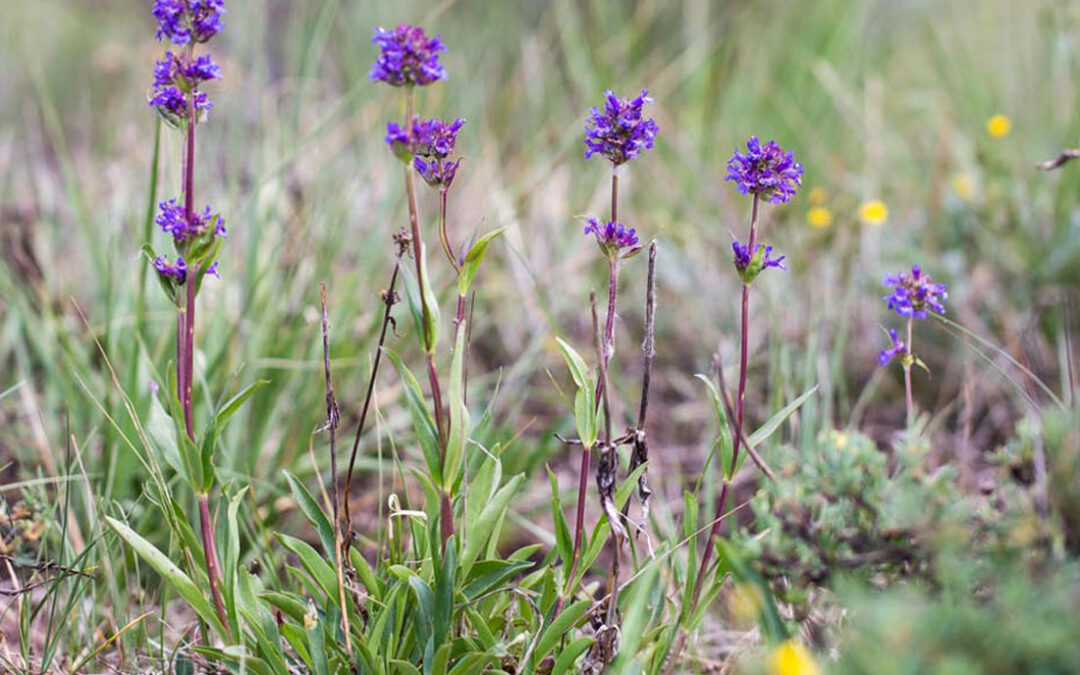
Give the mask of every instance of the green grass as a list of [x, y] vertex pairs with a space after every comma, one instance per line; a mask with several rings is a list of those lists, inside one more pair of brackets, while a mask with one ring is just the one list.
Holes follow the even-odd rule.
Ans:
[[[218, 105], [200, 132], [196, 202], [220, 208], [230, 224], [220, 281], [210, 281], [200, 299], [195, 407], [201, 418], [253, 379], [271, 380], [231, 422], [217, 455], [219, 486], [236, 496], [237, 561], [261, 563], [267, 585], [285, 581], [286, 554], [275, 532], [318, 542], [285, 477], [286, 470], [312, 489], [330, 467], [325, 436], [313, 434], [325, 418], [317, 284], [328, 283], [334, 378], [347, 442], [364, 392], [393, 255], [391, 233], [407, 224], [398, 166], [382, 144], [384, 121], [400, 115], [397, 98], [367, 79], [373, 27], [411, 21], [443, 34], [451, 79], [418, 95], [421, 113], [467, 119], [459, 144], [466, 158], [451, 201], [451, 227], [459, 239], [505, 226], [477, 281], [469, 398], [474, 420], [489, 406], [493, 421], [477, 438], [488, 447], [502, 443], [502, 476], [525, 475], [502, 525], [504, 553], [533, 542], [556, 544], [543, 465], [555, 469], [562, 504], [572, 518], [577, 456], [552, 436], [574, 433], [574, 420], [549, 376], [571, 391], [553, 336], [589, 345], [588, 294], [607, 280], [576, 216], [606, 211], [607, 171], [582, 159], [582, 125], [605, 88], [626, 96], [648, 87], [660, 131], [657, 147], [630, 166], [621, 185], [623, 221], [659, 241], [657, 351], [650, 429], [654, 527], [664, 546], [683, 540], [683, 490], [697, 480], [711, 440], [712, 403], [694, 379], [719, 352], [730, 379], [737, 359], [737, 279], [730, 269], [730, 233], [743, 230], [749, 204], [723, 181], [730, 150], [754, 133], [792, 148], [806, 167], [805, 189], [791, 205], [765, 210], [766, 239], [789, 257], [790, 269], [755, 285], [749, 413], [755, 427], [815, 384], [820, 390], [775, 437], [808, 452], [823, 431], [855, 426], [885, 446], [903, 425], [903, 385], [896, 372], [875, 367], [885, 324], [880, 277], [917, 261], [950, 286], [950, 318], [997, 345], [1067, 399], [1066, 336], [1075, 329], [1080, 246], [1076, 163], [1048, 175], [1033, 168], [1080, 137], [1080, 49], [1074, 40], [1080, 14], [1070, 3], [1051, 0], [960, 2], [587, 2], [249, 2], [230, 2], [227, 29], [212, 47], [226, 75], [210, 92]], [[46, 530], [19, 555], [98, 570], [93, 579], [74, 576], [0, 606], [8, 667], [71, 668], [130, 622], [151, 611], [86, 665], [91, 672], [111, 662], [132, 670], [169, 660], [195, 618], [173, 589], [104, 526], [116, 517], [182, 564], [181, 523], [164, 522], [159, 502], [169, 495], [181, 514], [195, 514], [195, 497], [174, 472], [154, 464], [151, 381], [162, 383], [173, 350], [174, 316], [138, 256], [147, 231], [160, 249], [165, 235], [146, 225], [156, 119], [145, 103], [158, 46], [146, 3], [38, 1], [8, 4], [0, 30], [0, 461], [4, 504], [28, 503]], [[991, 453], [1029, 409], [1023, 391], [1045, 401], [1019, 367], [992, 352], [990, 366], [941, 324], [927, 323], [917, 339], [932, 372], [915, 376], [937, 463], [954, 462], [970, 436], [977, 453]], [[385, 363], [358, 465], [364, 501], [355, 525], [368, 551], [386, 543], [387, 496], [393, 491], [415, 509], [425, 494], [410, 470], [423, 466], [398, 378]], [[636, 260], [624, 269], [615, 378], [617, 430], [635, 416], [646, 267]], [[157, 200], [179, 190], [180, 135], [162, 129]], [[649, 566], [625, 607], [653, 608], [648, 594], [681, 573]], [[403, 304], [392, 345], [420, 377], [421, 357]], [[807, 190], [825, 188], [835, 223], [820, 231], [806, 225]], [[858, 223], [857, 207], [871, 197], [888, 203], [890, 218], [881, 228]], [[445, 318], [453, 304], [453, 274], [440, 258], [431, 263]], [[992, 140], [983, 125], [996, 112], [1011, 116], [1012, 134]], [[623, 638], [626, 645], [655, 638], [647, 633], [641, 608]], [[229, 528], [228, 502], [218, 490], [214, 503], [221, 543]], [[976, 189], [968, 201], [950, 187], [955, 174], [969, 175]], [[425, 191], [421, 205], [426, 232], [434, 227], [436, 203]], [[705, 480], [701, 513], [710, 514], [718, 480]], [[438, 366], [449, 373], [450, 348], [444, 348]]]

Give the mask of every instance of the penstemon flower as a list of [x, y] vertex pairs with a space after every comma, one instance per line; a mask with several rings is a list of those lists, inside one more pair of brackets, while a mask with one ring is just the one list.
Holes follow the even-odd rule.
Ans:
[[782, 203], [790, 201], [801, 184], [803, 169], [802, 165], [794, 160], [794, 152], [784, 152], [774, 140], [762, 145], [756, 136], [751, 136], [746, 145], [748, 151], [742, 155], [736, 149], [727, 166], [728, 174], [725, 180], [735, 182], [738, 190], [743, 194], [753, 194], [770, 203]]
[[902, 271], [895, 275], [886, 276], [882, 285], [892, 289], [891, 293], [882, 298], [888, 302], [888, 307], [902, 317], [923, 320], [928, 316], [928, 311], [944, 315], [945, 309], [942, 302], [947, 299], [947, 287], [943, 284], [934, 283], [930, 276], [922, 271], [919, 265], [913, 265], [910, 274]]
[[602, 252], [611, 260], [628, 258], [640, 252], [642, 248], [636, 235], [636, 230], [632, 228], [628, 229], [622, 224], [609, 221], [602, 223], [596, 218], [589, 216], [587, 220], [587, 225], [584, 229], [584, 235], [593, 234]]
[[658, 128], [654, 120], [643, 118], [643, 105], [653, 101], [648, 96], [647, 90], [642, 90], [639, 96], [633, 99], [616, 97], [612, 91], [605, 91], [606, 102], [603, 110], [593, 107], [586, 125], [585, 142], [585, 159], [589, 158], [595, 154], [600, 154], [617, 166], [636, 158], [643, 149], [652, 149]]
[[445, 78], [448, 74], [439, 61], [439, 53], [446, 49], [439, 36], [428, 38], [421, 27], [401, 24], [391, 31], [376, 27], [372, 42], [380, 47], [380, 53], [369, 74], [371, 80], [385, 82], [393, 86], [424, 86]]

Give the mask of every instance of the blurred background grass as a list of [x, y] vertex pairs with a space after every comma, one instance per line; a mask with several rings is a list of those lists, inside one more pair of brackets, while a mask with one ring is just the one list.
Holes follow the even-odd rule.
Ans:
[[[519, 524], [547, 508], [538, 468], [567, 454], [551, 437], [573, 426], [545, 370], [561, 375], [552, 334], [588, 341], [587, 297], [605, 273], [576, 216], [606, 211], [607, 171], [581, 157], [584, 115], [608, 87], [625, 97], [648, 87], [660, 132], [657, 147], [630, 166], [623, 183], [623, 222], [660, 242], [653, 476], [663, 503], [700, 469], [711, 416], [691, 375], [708, 369], [714, 352], [734, 361], [737, 281], [729, 264], [731, 233], [743, 231], [747, 206], [723, 180], [729, 152], [752, 134], [778, 140], [806, 165], [804, 190], [792, 204], [765, 210], [765, 239], [788, 257], [790, 271], [763, 279], [755, 296], [750, 416], [759, 419], [816, 382], [822, 391], [788, 430], [796, 444], [825, 429], [859, 426], [883, 442], [904, 422], [898, 373], [875, 367], [888, 318], [879, 297], [881, 276], [917, 262], [950, 287], [951, 318], [995, 341], [1057, 387], [1080, 276], [1080, 220], [1076, 165], [1045, 175], [1033, 166], [1080, 138], [1080, 6], [1067, 0], [741, 1], [376, 2], [230, 1], [226, 32], [212, 46], [225, 78], [210, 89], [216, 106], [200, 135], [196, 200], [221, 210], [230, 223], [220, 281], [211, 281], [200, 305], [197, 370], [212, 393], [237, 388], [231, 374], [272, 379], [227, 435], [224, 480], [253, 484], [249, 541], [258, 542], [285, 514], [283, 468], [311, 477], [308, 447], [324, 412], [317, 307], [319, 280], [329, 285], [335, 379], [347, 421], [361, 398], [377, 325], [378, 295], [391, 272], [391, 233], [406, 223], [398, 166], [382, 145], [384, 123], [401, 115], [398, 97], [368, 80], [373, 28], [410, 20], [444, 37], [450, 78], [420, 94], [420, 114], [468, 119], [458, 146], [467, 158], [450, 203], [450, 227], [459, 241], [475, 231], [509, 227], [481, 272], [474, 319], [473, 406], [492, 404], [497, 439], [517, 438], [503, 457], [511, 470], [529, 469], [539, 490], [514, 504]], [[43, 505], [63, 501], [77, 531], [94, 536], [97, 504], [119, 504], [138, 523], [143, 471], [104, 416], [118, 412], [121, 398], [92, 340], [99, 339], [136, 411], [147, 412], [152, 383], [171, 355], [172, 314], [150, 282], [143, 317], [136, 313], [155, 121], [145, 102], [158, 45], [147, 3], [128, 1], [9, 0], [0, 4], [0, 455], [5, 500], [35, 489]], [[916, 337], [932, 373], [916, 375], [920, 406], [932, 413], [936, 457], [978, 472], [978, 457], [1007, 438], [1026, 405], [1018, 389], [933, 324]], [[637, 259], [625, 268], [616, 382], [632, 415], [646, 265]], [[378, 424], [364, 440], [362, 470], [383, 490], [378, 458], [406, 425], [393, 376], [380, 383]], [[179, 136], [164, 129], [159, 200], [179, 192]], [[881, 226], [859, 223], [858, 206], [871, 198], [885, 201], [889, 217]], [[807, 224], [812, 187], [834, 218], [826, 228]], [[1011, 133], [994, 139], [984, 125], [996, 113], [1011, 118]], [[373, 529], [381, 491], [364, 497]], [[435, 261], [436, 286], [449, 284], [452, 271]], [[112, 588], [116, 623], [124, 613], [120, 587]], [[420, 207], [431, 228], [436, 204], [429, 197]], [[69, 626], [70, 639], [88, 639], [85, 626]], [[56, 547], [78, 551], [67, 530]]]

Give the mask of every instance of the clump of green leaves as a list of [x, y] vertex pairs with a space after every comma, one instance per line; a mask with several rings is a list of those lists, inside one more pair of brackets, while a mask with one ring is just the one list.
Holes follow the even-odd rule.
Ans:
[[933, 577], [935, 551], [959, 543], [990, 546], [1008, 536], [1007, 522], [1020, 516], [1008, 506], [1017, 504], [1017, 499], [988, 500], [965, 493], [958, 487], [954, 468], [947, 466], [930, 471], [925, 457], [926, 441], [909, 438], [899, 441], [891, 455], [878, 449], [872, 440], [856, 432], [827, 431], [808, 450], [802, 452], [790, 447], [777, 448], [772, 459], [779, 480], [762, 484], [760, 496], [751, 502], [755, 520], [736, 537], [739, 543], [786, 601], [799, 605], [805, 603], [810, 588], [827, 585], [838, 575], [852, 575], [884, 585], [900, 577]]

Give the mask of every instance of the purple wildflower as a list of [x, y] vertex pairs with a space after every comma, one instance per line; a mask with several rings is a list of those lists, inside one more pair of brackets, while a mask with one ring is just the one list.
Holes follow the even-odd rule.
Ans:
[[414, 121], [413, 127], [415, 150], [416, 154], [440, 159], [448, 157], [455, 148], [458, 132], [465, 123], [465, 119], [457, 118], [454, 122], [449, 124], [436, 118], [420, 122]]
[[588, 224], [584, 229], [584, 234], [593, 234], [602, 251], [610, 257], [629, 257], [639, 252], [642, 248], [636, 235], [636, 230], [632, 228], [628, 229], [619, 223], [609, 221], [602, 223], [596, 218], [591, 216], [586, 219]]
[[945, 284], [934, 283], [929, 275], [922, 272], [920, 266], [914, 265], [910, 274], [902, 271], [896, 275], [887, 276], [882, 284], [892, 289], [891, 293], [882, 298], [887, 301], [889, 309], [893, 310], [900, 316], [924, 320], [930, 312], [945, 314], [945, 309], [942, 303], [947, 299], [947, 288]]
[[222, 79], [221, 70], [219, 65], [213, 62], [210, 55], [203, 55], [193, 60], [182, 54], [175, 54], [171, 51], [166, 51], [162, 59], [158, 60], [154, 67], [154, 79], [153, 86], [157, 89], [169, 86], [176, 86], [183, 90], [189, 90], [197, 86], [200, 82], [215, 79]]
[[[755, 256], [762, 250], [763, 245], [758, 243], [752, 256], [748, 246], [741, 243], [736, 239], [732, 244], [734, 255], [734, 262], [736, 267], [740, 273], [744, 273], [751, 265]], [[771, 258], [773, 247], [769, 245], [764, 247], [764, 250], [761, 256], [761, 269], [773, 267], [781, 269], [785, 269], [783, 262], [786, 256], [782, 255], [777, 258]]]
[[178, 203], [176, 199], [170, 199], [159, 204], [160, 212], [155, 220], [165, 233], [171, 235], [177, 244], [181, 244], [192, 238], [204, 235], [209, 224], [213, 222], [215, 236], [224, 236], [226, 232], [223, 219], [212, 214], [210, 207], [206, 206], [202, 213], [193, 213], [191, 221], [187, 219], [183, 206]]
[[605, 92], [606, 102], [603, 110], [593, 106], [585, 130], [585, 159], [595, 154], [602, 154], [616, 167], [638, 156], [643, 149], [652, 149], [658, 128], [653, 119], [643, 119], [642, 114], [643, 105], [652, 101], [648, 96], [647, 90], [643, 90], [638, 97], [631, 99], [620, 99], [610, 90]]
[[428, 38], [421, 27], [402, 24], [392, 30], [376, 28], [372, 42], [380, 47], [380, 54], [373, 65], [369, 75], [372, 80], [385, 82], [393, 86], [424, 86], [446, 77], [446, 70], [439, 62], [439, 53], [446, 49], [439, 36]]
[[747, 153], [741, 155], [736, 148], [727, 166], [728, 174], [725, 180], [734, 181], [740, 193], [757, 195], [771, 203], [781, 203], [790, 201], [801, 184], [803, 169], [802, 165], [794, 160], [794, 152], [784, 152], [774, 140], [762, 145], [756, 136], [752, 136], [747, 143]]
[[160, 22], [155, 36], [159, 41], [165, 38], [178, 45], [184, 45], [193, 40], [197, 42], [206, 42], [224, 28], [222, 17], [226, 12], [223, 0], [155, 0], [151, 13]]
[[408, 161], [413, 153], [413, 144], [408, 130], [395, 122], [387, 122], [387, 133], [385, 137], [385, 141], [393, 154], [404, 161]]
[[878, 359], [879, 365], [885, 366], [894, 358], [907, 356], [909, 352], [906, 344], [900, 340], [895, 329], [889, 329], [888, 333], [892, 342], [890, 347], [880, 351]]
[[169, 278], [182, 285], [185, 282], [187, 274], [187, 266], [182, 257], [178, 257], [176, 263], [171, 263], [168, 259], [163, 256], [158, 256], [153, 263], [156, 271], [163, 277]]
[[[188, 113], [188, 99], [186, 94], [175, 86], [167, 86], [156, 91], [147, 103], [166, 115], [181, 118], [186, 118]], [[194, 98], [194, 106], [197, 111], [213, 109], [214, 105], [205, 92], [196, 91], [192, 94]]]
[[218, 261], [215, 260], [206, 271], [205, 273], [216, 278], [220, 278], [218, 267]]
[[418, 156], [413, 159], [413, 165], [416, 170], [431, 187], [447, 190], [450, 188], [461, 160], [451, 161], [437, 158], [426, 161]]

